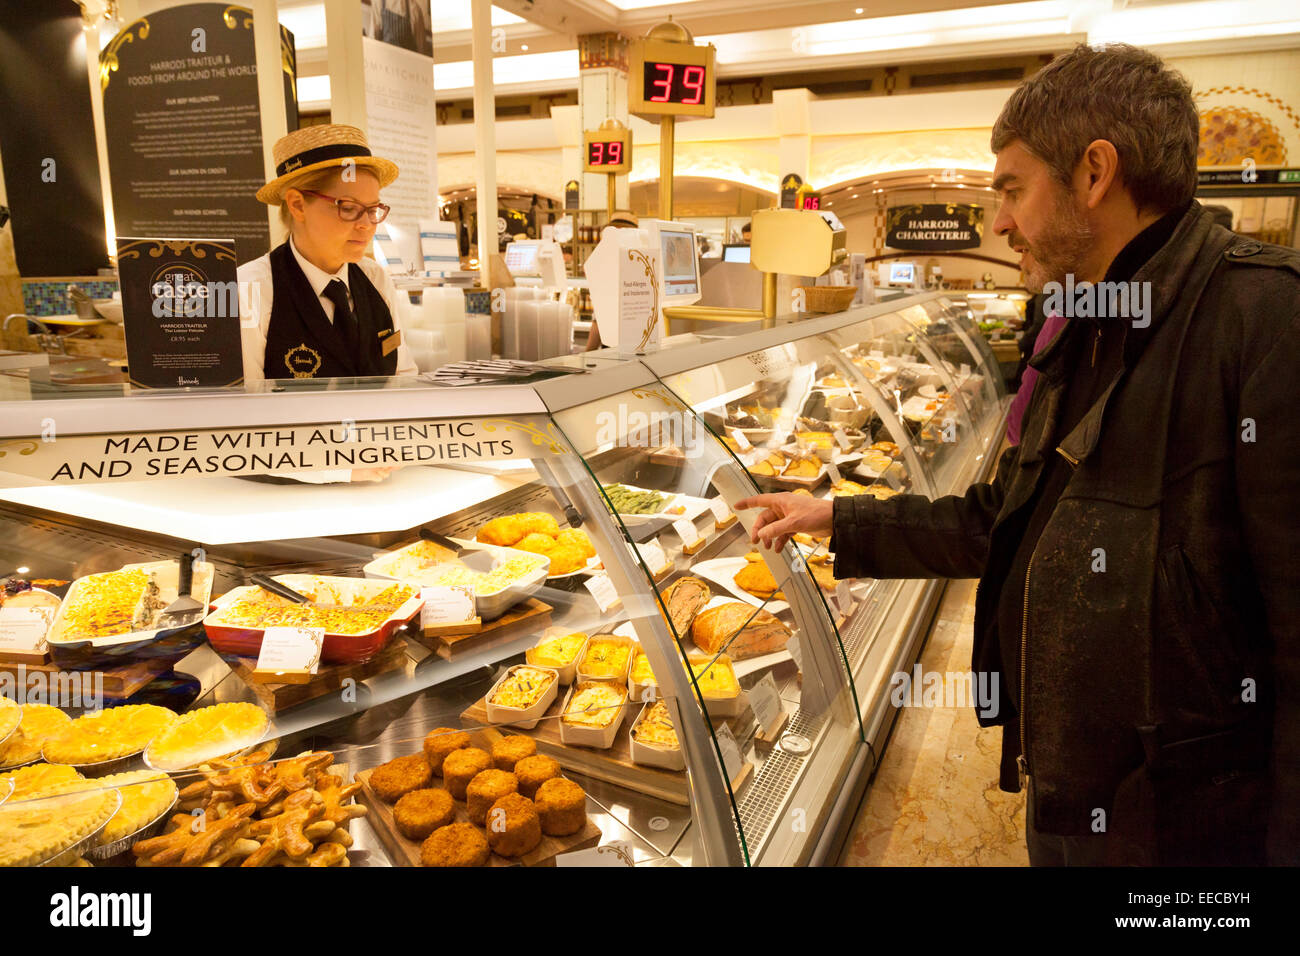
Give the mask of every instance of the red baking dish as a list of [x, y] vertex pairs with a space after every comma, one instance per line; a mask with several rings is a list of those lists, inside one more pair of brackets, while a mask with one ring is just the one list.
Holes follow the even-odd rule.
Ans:
[[[373, 631], [358, 635], [325, 633], [321, 663], [341, 664], [361, 662], [373, 656], [385, 647], [397, 629], [420, 613], [424, 603], [418, 591]], [[256, 658], [260, 651], [264, 628], [222, 623], [222, 616], [226, 607], [244, 596], [261, 589], [254, 585], [234, 588], [214, 601], [214, 609], [203, 621], [210, 645], [221, 654]], [[355, 595], [374, 596], [394, 584], [390, 581], [301, 574], [282, 574], [273, 578], [302, 593], [310, 594], [322, 588], [333, 589], [340, 603], [350, 603], [348, 599]], [[335, 602], [322, 598], [320, 604]]]

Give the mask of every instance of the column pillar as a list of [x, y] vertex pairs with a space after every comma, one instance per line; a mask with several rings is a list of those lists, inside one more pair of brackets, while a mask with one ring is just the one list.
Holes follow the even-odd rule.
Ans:
[[[576, 165], [572, 169], [570, 177], [580, 181], [580, 206], [585, 209], [602, 209], [606, 206], [607, 186], [605, 174], [582, 174], [582, 134], [584, 130], [597, 129], [607, 119], [616, 119], [630, 127], [627, 97], [627, 39], [620, 34], [612, 32], [579, 35], [578, 42], [580, 62], [579, 93], [579, 127], [577, 133]], [[630, 203], [628, 175], [616, 176], [615, 202], [616, 208], [627, 209]], [[567, 148], [564, 154], [566, 175], [570, 173]]]
[[[779, 169], [778, 176], [782, 177], [788, 173], [797, 173], [806, 183], [810, 181], [811, 159], [811, 131], [810, 108], [812, 93], [806, 89], [780, 89], [773, 92], [775, 131], [779, 139], [778, 152]], [[779, 195], [780, 185], [779, 179], [772, 187]]]

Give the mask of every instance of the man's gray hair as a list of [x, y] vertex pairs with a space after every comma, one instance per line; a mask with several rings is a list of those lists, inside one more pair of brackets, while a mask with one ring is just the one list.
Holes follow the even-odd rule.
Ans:
[[1115, 146], [1120, 162], [1119, 177], [1140, 210], [1167, 212], [1190, 200], [1196, 190], [1199, 120], [1189, 82], [1153, 53], [1124, 43], [1095, 48], [1082, 45], [1052, 61], [1014, 90], [992, 129], [991, 148], [995, 154], [1017, 139], [1031, 153], [1047, 164], [1056, 180], [1069, 186], [1073, 172], [1089, 143], [1105, 139]]

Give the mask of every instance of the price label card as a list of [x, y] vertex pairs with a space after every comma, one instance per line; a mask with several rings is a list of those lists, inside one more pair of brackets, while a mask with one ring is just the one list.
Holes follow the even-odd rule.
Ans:
[[730, 430], [730, 435], [736, 443], [741, 452], [750, 450], [753, 446], [745, 434], [737, 429]]
[[827, 471], [833, 486], [841, 483], [842, 477], [836, 465], [832, 462], [827, 462], [826, 466]]
[[667, 555], [662, 545], [656, 538], [642, 543], [639, 547], [642, 560], [652, 573], [656, 573], [660, 571], [669, 563]]
[[684, 547], [691, 547], [698, 543], [701, 539], [699, 533], [691, 519], [679, 519], [672, 522], [672, 526], [681, 539]]
[[559, 854], [554, 859], [556, 867], [630, 867], [635, 865], [631, 845], [624, 841], [612, 841], [607, 844], [583, 850]]
[[743, 763], [739, 746], [729, 726], [725, 724], [721, 724], [715, 734], [722, 756], [727, 775], [729, 781], [735, 780], [740, 773]]
[[838, 581], [835, 594], [841, 613], [845, 615], [849, 614], [853, 604], [849, 581], [846, 579]]
[[15, 608], [0, 608], [0, 652], [31, 654], [44, 653], [48, 647], [45, 637], [53, 617], [53, 609], [34, 607], [19, 607]]
[[793, 659], [799, 669], [802, 670], [802, 655], [798, 637], [791, 637], [788, 641], [786, 647]]
[[601, 612], [605, 612], [618, 603], [620, 599], [608, 575], [604, 574], [596, 574], [583, 583], [595, 599]]
[[425, 586], [421, 588], [421, 594], [425, 602], [421, 615], [421, 625], [425, 628], [440, 625], [462, 623], [472, 620], [476, 617], [474, 592], [468, 586]]
[[833, 433], [834, 439], [841, 450], [847, 452], [852, 444], [851, 440], [842, 428], [837, 428]]
[[719, 496], [708, 500], [708, 504], [716, 522], [721, 523], [725, 522], [732, 514], [731, 510], [725, 501]]
[[749, 701], [758, 726], [760, 730], [765, 729], [773, 724], [780, 715], [782, 708], [774, 676], [770, 672], [748, 692]]
[[269, 627], [265, 630], [255, 670], [273, 672], [300, 671], [315, 674], [319, 666], [325, 629], [321, 627]]

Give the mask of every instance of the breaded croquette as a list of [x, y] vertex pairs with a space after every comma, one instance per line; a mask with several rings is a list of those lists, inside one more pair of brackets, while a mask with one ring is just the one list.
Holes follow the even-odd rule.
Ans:
[[431, 731], [424, 739], [423, 750], [433, 773], [438, 776], [442, 776], [442, 765], [447, 753], [470, 746], [471, 739], [468, 733], [451, 728], [439, 727]]
[[489, 808], [500, 798], [510, 793], [517, 793], [518, 783], [513, 773], [496, 769], [487, 769], [476, 775], [469, 783], [466, 794], [467, 812], [470, 822], [481, 826], [485, 825], [486, 816]]
[[425, 840], [421, 847], [421, 861], [424, 866], [435, 867], [474, 867], [486, 865], [490, 857], [489, 845], [482, 831], [468, 823], [453, 823], [436, 831]]
[[494, 852], [505, 857], [521, 857], [538, 846], [542, 836], [539, 817], [533, 802], [517, 793], [510, 793], [495, 801], [487, 811], [485, 823], [489, 845]]
[[546, 781], [536, 791], [535, 804], [543, 833], [554, 836], [564, 836], [576, 833], [587, 823], [585, 791], [577, 783], [562, 777], [557, 777]]
[[519, 760], [515, 765], [514, 771], [519, 783], [519, 792], [530, 799], [535, 795], [537, 790], [545, 781], [559, 776], [561, 768], [558, 762], [552, 757], [539, 754]]
[[426, 787], [431, 781], [432, 771], [424, 753], [393, 759], [375, 769], [370, 777], [370, 786], [381, 799], [388, 803], [394, 803], [409, 792]]
[[520, 760], [535, 755], [537, 751], [536, 742], [530, 737], [519, 734], [504, 736], [493, 741], [491, 745], [491, 754], [495, 768], [504, 771], [513, 772], [516, 764]]
[[447, 789], [456, 800], [465, 800], [468, 783], [479, 773], [492, 767], [492, 758], [487, 752], [479, 748], [470, 747], [456, 750], [446, 756], [442, 768], [444, 783]]
[[393, 811], [395, 824], [403, 836], [413, 840], [423, 840], [435, 831], [453, 822], [455, 815], [455, 806], [451, 795], [444, 789], [418, 789], [403, 795], [397, 802]]

